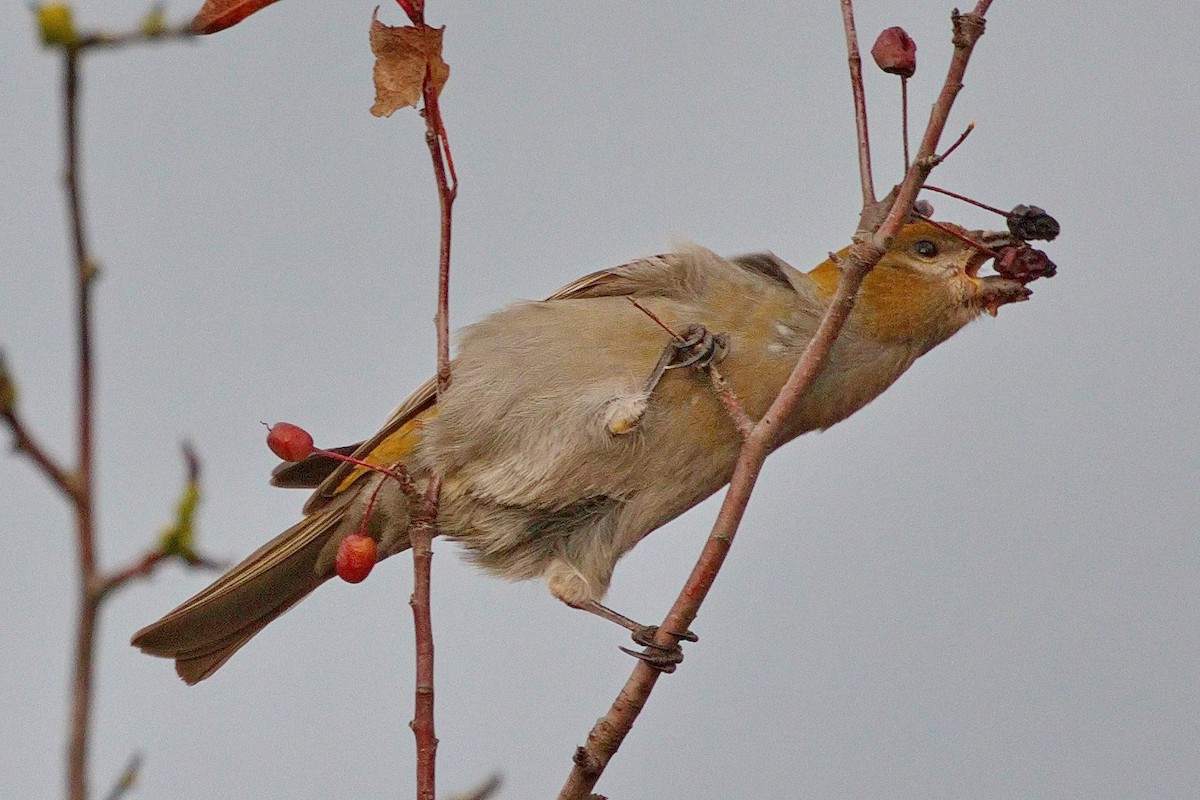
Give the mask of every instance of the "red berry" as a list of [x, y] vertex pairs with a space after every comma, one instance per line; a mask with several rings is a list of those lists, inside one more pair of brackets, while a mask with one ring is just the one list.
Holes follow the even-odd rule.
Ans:
[[877, 65], [885, 72], [907, 78], [915, 75], [917, 46], [913, 39], [899, 26], [886, 29], [878, 37], [872, 48], [871, 53]]
[[371, 571], [376, 562], [377, 556], [377, 549], [376, 542], [368, 536], [356, 533], [346, 536], [339, 544], [336, 557], [336, 570], [339, 577], [350, 583], [358, 583], [365, 579]]
[[279, 423], [269, 429], [267, 440], [268, 446], [273, 453], [281, 459], [288, 462], [298, 462], [304, 460], [312, 453], [314, 445], [313, 437], [305, 430], [295, 425], [288, 423]]

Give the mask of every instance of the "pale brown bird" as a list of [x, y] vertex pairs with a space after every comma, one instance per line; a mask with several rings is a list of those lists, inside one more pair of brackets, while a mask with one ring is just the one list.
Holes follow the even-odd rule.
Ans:
[[[403, 464], [421, 487], [433, 472], [444, 476], [437, 530], [465, 545], [471, 559], [487, 571], [509, 579], [545, 578], [552, 594], [571, 606], [597, 613], [636, 631], [641, 627], [600, 604], [619, 558], [645, 536], [727, 484], [742, 441], [706, 378], [698, 369], [675, 369], [649, 381], [674, 332], [700, 326], [719, 337], [709, 352], [747, 413], [756, 420], [774, 399], [818, 325], [839, 280], [839, 260], [831, 258], [805, 274], [767, 253], [726, 259], [696, 246], [586, 276], [541, 302], [517, 303], [466, 329], [452, 365], [452, 383], [439, 403], [430, 380], [409, 397], [372, 438], [351, 450], [357, 457], [382, 466]], [[133, 644], [149, 654], [175, 659], [177, 672], [190, 684], [208, 677], [262, 628], [332, 576], [339, 541], [358, 531], [371, 496], [378, 493], [365, 531], [378, 542], [380, 559], [409, 548], [410, 505], [394, 481], [373, 472], [317, 456], [277, 472], [275, 484], [315, 487], [300, 522], [263, 546], [199, 594], [134, 636]], [[906, 224], [863, 286], [857, 303], [823, 370], [785, 426], [781, 443], [808, 431], [825, 429], [856, 412], [892, 384], [915, 360], [982, 313], [1030, 295], [1022, 283], [998, 275], [978, 277], [988, 254], [924, 221]], [[1014, 242], [1010, 234], [956, 231], [992, 247]]]

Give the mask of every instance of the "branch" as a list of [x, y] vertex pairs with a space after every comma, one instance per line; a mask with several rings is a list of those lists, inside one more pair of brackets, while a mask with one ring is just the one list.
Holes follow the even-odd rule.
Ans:
[[93, 674], [93, 645], [98, 604], [90, 590], [96, 574], [93, 510], [94, 506], [93, 461], [93, 395], [94, 381], [92, 331], [91, 289], [96, 270], [88, 249], [79, 176], [79, 133], [78, 112], [80, 51], [76, 46], [64, 49], [64, 117], [65, 155], [64, 180], [68, 203], [75, 277], [78, 415], [77, 428], [78, 465], [76, 472], [77, 491], [74, 497], [80, 601], [75, 651], [67, 777], [69, 800], [87, 800], [87, 771]]
[[96, 29], [81, 32], [75, 29], [72, 8], [61, 4], [40, 4], [32, 7], [38, 21], [42, 42], [45, 46], [77, 51], [123, 47], [128, 45], [194, 37], [197, 33], [191, 22], [168, 24], [161, 6], [154, 6], [146, 13], [137, 28], [119, 32], [113, 32]]
[[[67, 202], [74, 272], [77, 414], [76, 427], [77, 463], [73, 472], [60, 467], [33, 438], [15, 412], [13, 383], [7, 375], [0, 375], [0, 411], [16, 438], [17, 448], [30, 456], [55, 485], [65, 492], [74, 510], [78, 577], [78, 612], [71, 694], [66, 773], [66, 794], [69, 800], [88, 800], [88, 760], [94, 668], [94, 642], [100, 604], [108, 592], [128, 579], [120, 571], [106, 579], [98, 578], [95, 529], [94, 438], [94, 367], [92, 289], [97, 270], [88, 246], [81, 187], [79, 131], [80, 63], [83, 53], [91, 48], [120, 46], [136, 42], [190, 36], [190, 27], [167, 27], [160, 9], [152, 9], [137, 30], [115, 35], [96, 31], [80, 34], [74, 27], [71, 8], [63, 3], [34, 6], [43, 44], [63, 52], [64, 167], [62, 173]], [[135, 568], [148, 570], [154, 564], [137, 563]]]
[[[930, 161], [958, 90], [972, 49], [984, 29], [984, 15], [992, 0], [981, 0], [969, 15], [953, 14], [955, 51], [942, 93], [934, 108], [922, 145], [882, 224], [860, 232], [843, 265], [840, 283], [817, 330], [780, 393], [744, 443], [717, 519], [695, 567], [655, 636], [655, 643], [668, 647], [678, 644], [669, 632], [689, 630], [729, 550], [763, 463], [778, 437], [783, 421], [789, 418], [820, 371], [852, 308], [861, 282], [879, 260], [910, 210], [917, 191], [935, 162]], [[576, 750], [573, 769], [559, 795], [559, 800], [585, 800], [645, 705], [661, 673], [640, 661], [605, 716], [590, 731], [585, 745]], [[857, 45], [848, 37], [852, 68]], [[859, 154], [866, 151], [865, 137], [859, 135]], [[849, 0], [842, 0], [843, 10], [852, 11]]]
[[14, 435], [13, 448], [29, 456], [43, 473], [66, 497], [72, 504], [76, 501], [79, 494], [77, 481], [67, 473], [34, 437], [22, 421], [15, 408], [11, 408], [0, 413]]
[[[416, 740], [417, 760], [417, 800], [435, 800], [435, 791], [437, 739], [434, 721], [434, 643], [432, 626], [430, 593], [432, 550], [432, 539], [435, 534], [441, 487], [441, 478], [435, 476], [428, 486], [424, 501], [410, 529], [414, 574], [413, 592], [410, 602], [414, 618], [416, 657], [415, 703], [414, 718], [410, 724]], [[427, 62], [422, 91], [424, 104], [423, 115], [426, 122], [426, 142], [430, 152], [438, 192], [440, 213], [440, 239], [436, 322], [437, 336], [437, 389], [439, 398], [450, 384], [448, 311], [453, 203], [457, 194], [458, 182], [438, 101], [438, 87], [434, 85], [430, 66]], [[423, 2], [403, 5], [417, 27], [424, 27]]]
[[856, 123], [856, 137], [862, 196], [864, 207], [870, 206], [875, 200], [871, 163], [868, 122], [862, 71], [862, 62], [859, 50], [853, 12], [852, 0], [840, 0], [848, 55], [848, 61]]

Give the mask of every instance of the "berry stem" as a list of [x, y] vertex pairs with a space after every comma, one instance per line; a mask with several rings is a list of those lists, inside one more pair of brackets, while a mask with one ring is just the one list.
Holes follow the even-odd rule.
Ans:
[[921, 188], [951, 197], [1007, 218], [1010, 213], [986, 204], [961, 194], [935, 186], [926, 184]]

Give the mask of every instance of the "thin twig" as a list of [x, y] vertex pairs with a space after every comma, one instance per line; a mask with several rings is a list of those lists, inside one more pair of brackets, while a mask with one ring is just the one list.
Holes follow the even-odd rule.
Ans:
[[135, 787], [143, 761], [142, 755], [135, 752], [130, 758], [125, 767], [110, 791], [106, 796], [104, 800], [119, 800]]
[[[657, 631], [655, 642], [666, 647], [677, 644], [670, 632], [689, 629], [720, 568], [732, 542], [765, 458], [775, 444], [783, 421], [791, 416], [808, 387], [820, 372], [842, 326], [850, 314], [861, 282], [877, 262], [912, 206], [914, 195], [933, 165], [924, 163], [935, 150], [974, 45], [983, 32], [983, 19], [991, 0], [981, 0], [969, 15], [954, 14], [954, 54], [940, 98], [934, 109], [917, 160], [909, 169], [892, 208], [876, 232], [865, 231], [843, 260], [840, 283], [816, 332], [778, 396], [744, 442], [718, 517], [697, 563], [671, 609]], [[585, 800], [637, 718], [662, 673], [640, 661], [605, 716], [590, 730], [585, 745], [577, 749], [572, 770], [558, 800]], [[846, 19], [852, 12], [850, 0], [841, 0]], [[848, 47], [856, 50], [856, 44], [848, 36]], [[865, 150], [863, 138], [859, 139], [860, 153]]]
[[900, 77], [901, 86], [902, 130], [904, 169], [906, 173], [910, 165], [909, 135], [908, 112], [908, 88], [907, 90], [908, 77], [902, 74]]
[[86, 800], [88, 795], [87, 775], [93, 676], [93, 644], [99, 604], [92, 587], [96, 572], [93, 507], [94, 502], [93, 467], [93, 396], [94, 380], [92, 336], [91, 290], [95, 269], [88, 250], [79, 177], [80, 168], [78, 112], [81, 50], [67, 47], [64, 51], [64, 114], [65, 158], [64, 179], [68, 202], [73, 256], [74, 256], [78, 371], [77, 377], [78, 409], [77, 435], [78, 463], [75, 471], [77, 486], [75, 505], [79, 606], [75, 650], [67, 772], [67, 795], [70, 800]]
[[727, 413], [730, 417], [743, 441], [747, 440], [753, 432], [755, 422], [747, 413], [739, 400], [715, 365], [710, 364], [706, 367], [713, 390], [724, 406]]
[[69, 501], [76, 502], [78, 495], [78, 483], [58, 463], [33, 436], [15, 409], [0, 414], [8, 425], [14, 437], [13, 447], [17, 451], [26, 454], [55, 486], [63, 492]]
[[975, 44], [984, 33], [986, 13], [993, 0], [978, 0], [974, 9], [966, 14], [952, 12], [953, 42], [954, 50], [944, 83], [932, 109], [925, 133], [913, 163], [906, 174], [888, 214], [874, 235], [875, 244], [885, 250], [909, 213], [920, 189], [939, 160], [935, 155], [937, 146], [954, 102], [963, 85], [963, 77]]
[[488, 778], [479, 786], [467, 792], [453, 796], [446, 800], [488, 800], [496, 794], [503, 782], [500, 774], [493, 774]]
[[[64, 164], [62, 176], [67, 201], [74, 280], [77, 414], [76, 427], [77, 463], [72, 471], [61, 466], [34, 438], [9, 402], [1, 414], [14, 434], [17, 449], [27, 454], [54, 485], [66, 494], [74, 512], [77, 571], [78, 608], [69, 712], [66, 776], [66, 795], [69, 800], [88, 799], [88, 759], [90, 746], [96, 625], [100, 607], [107, 594], [134, 576], [148, 571], [161, 559], [145, 557], [103, 579], [99, 576], [95, 524], [94, 442], [95, 373], [93, 339], [92, 289], [97, 270], [87, 240], [81, 185], [80, 128], [81, 60], [86, 50], [191, 36], [190, 26], [167, 27], [148, 16], [141, 29], [119, 34], [94, 31], [46, 41], [62, 50], [63, 63], [63, 112]], [[11, 402], [12, 386], [6, 387]], [[129, 769], [136, 771], [135, 761]]]
[[959, 200], [1007, 218], [1009, 213], [1008, 212], [961, 194], [933, 185], [925, 184], [922, 189], [942, 194]]
[[133, 30], [117, 33], [113, 33], [96, 30], [81, 34], [73, 46], [77, 49], [102, 49], [126, 46], [134, 44], [149, 43], [179, 39], [194, 39], [196, 35], [189, 22], [150, 32], [143, 30]]
[[436, 780], [436, 754], [438, 743], [434, 722], [434, 643], [431, 614], [430, 593], [432, 551], [431, 542], [436, 530], [437, 510], [440, 498], [441, 480], [436, 476], [428, 485], [424, 501], [415, 516], [409, 532], [414, 564], [414, 585], [410, 600], [414, 621], [416, 659], [414, 696], [415, 700], [414, 716], [410, 724], [416, 743], [416, 779], [418, 800], [434, 800]]
[[[413, 553], [414, 583], [410, 604], [413, 610], [416, 654], [415, 699], [414, 718], [410, 724], [416, 741], [417, 800], [435, 800], [437, 741], [434, 720], [435, 699], [434, 642], [432, 626], [430, 592], [432, 551], [432, 539], [436, 532], [441, 486], [440, 476], [435, 476], [428, 485], [424, 501], [410, 528], [410, 541]], [[438, 92], [427, 64], [423, 87], [424, 115], [426, 123], [426, 141], [434, 168], [441, 216], [436, 325], [437, 329], [437, 370], [439, 399], [450, 383], [449, 332], [448, 315], [453, 203], [457, 194], [458, 183], [438, 100]], [[412, 22], [424, 27], [423, 2], [413, 4]]]
[[988, 255], [993, 258], [1000, 258], [1000, 254], [995, 250], [955, 230], [950, 226], [922, 214], [917, 214], [921, 219], [950, 236], [979, 251]]
[[975, 122], [971, 120], [960, 135], [943, 154], [935, 156], [937, 165], [944, 162], [967, 138], [971, 134], [975, 127]]
[[872, 173], [868, 123], [862, 69], [862, 60], [860, 55], [854, 18], [852, 0], [840, 0], [848, 55], [848, 62], [855, 113], [856, 127], [856, 136], [862, 196], [864, 209], [875, 202], [875, 197]]

